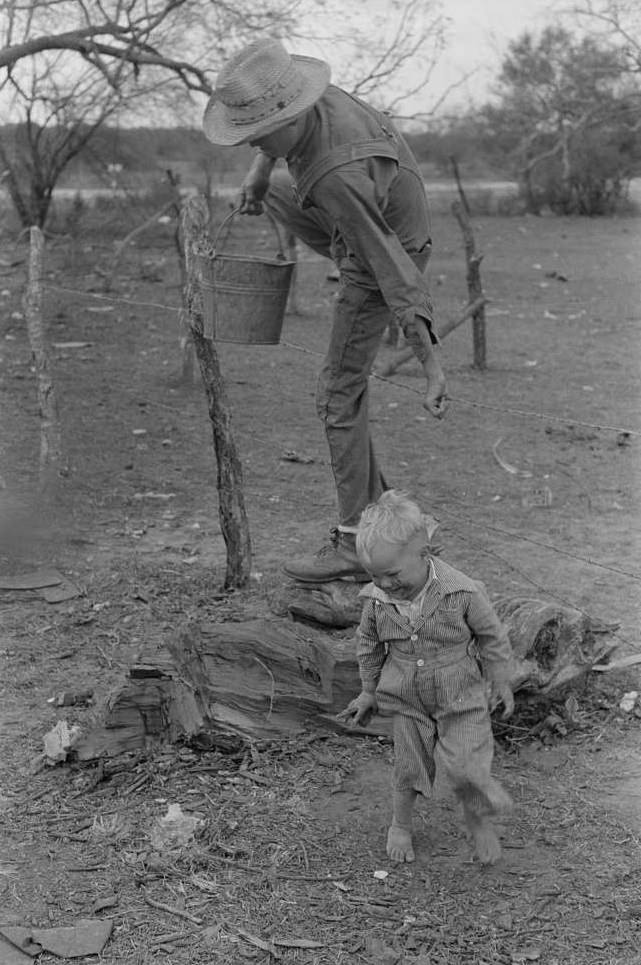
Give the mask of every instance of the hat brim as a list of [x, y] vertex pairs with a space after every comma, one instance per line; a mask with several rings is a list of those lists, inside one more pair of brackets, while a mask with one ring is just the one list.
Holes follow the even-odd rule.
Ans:
[[203, 129], [206, 136], [212, 143], [228, 146], [239, 145], [276, 130], [306, 111], [320, 98], [329, 85], [331, 72], [328, 64], [318, 59], [299, 55], [291, 55], [305, 79], [306, 85], [299, 95], [284, 108], [272, 114], [264, 120], [241, 125], [229, 117], [228, 108], [213, 95], [206, 108], [203, 119]]

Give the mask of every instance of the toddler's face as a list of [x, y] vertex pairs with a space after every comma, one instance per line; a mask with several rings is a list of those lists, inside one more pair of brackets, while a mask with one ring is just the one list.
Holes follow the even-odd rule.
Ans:
[[427, 579], [430, 557], [426, 537], [422, 534], [417, 534], [404, 545], [392, 544], [381, 540], [372, 547], [370, 557], [363, 557], [363, 562], [375, 585], [392, 596], [402, 599], [412, 599], [424, 586]]

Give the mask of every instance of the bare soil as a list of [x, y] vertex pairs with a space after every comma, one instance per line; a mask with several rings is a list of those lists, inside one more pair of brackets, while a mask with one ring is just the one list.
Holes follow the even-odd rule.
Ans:
[[[99, 767], [42, 766], [43, 736], [61, 717], [86, 729], [143, 644], [167, 641], [187, 619], [235, 620], [267, 612], [283, 559], [318, 545], [335, 519], [333, 484], [313, 401], [315, 376], [325, 346], [335, 285], [327, 279], [328, 265], [306, 252], [300, 264], [300, 315], [287, 316], [281, 347], [220, 346], [242, 459], [254, 552], [252, 585], [242, 592], [223, 594], [225, 550], [218, 524], [214, 458], [203, 387], [180, 380], [178, 275], [168, 226], [129, 254], [114, 292], [102, 294], [94, 265], [105, 267], [109, 241], [97, 234], [49, 244], [44, 306], [69, 469], [56, 504], [43, 506], [35, 498], [39, 429], [34, 377], [21, 306], [25, 264], [0, 276], [0, 448], [5, 500], [33, 524], [0, 560], [1, 575], [54, 566], [79, 587], [80, 596], [52, 606], [35, 591], [1, 591], [0, 924], [59, 925], [96, 914], [115, 923], [101, 960], [114, 963], [357, 962], [445, 965], [539, 961], [548, 965], [630, 965], [641, 962], [641, 781], [638, 716], [618, 709], [623, 692], [641, 689], [639, 669], [593, 676], [572, 691], [579, 709], [561, 730], [536, 726], [551, 707], [521, 700], [510, 726], [497, 724], [497, 773], [516, 798], [515, 814], [501, 825], [505, 858], [492, 870], [475, 864], [447, 788], [419, 808], [416, 864], [392, 868], [384, 854], [391, 748], [383, 741], [356, 741], [315, 728], [290, 741], [204, 754], [189, 748], [162, 748]], [[488, 306], [488, 371], [472, 370], [470, 329], [457, 330], [443, 345], [453, 402], [446, 420], [439, 424], [420, 408], [420, 372], [409, 364], [391, 382], [372, 381], [371, 415], [376, 444], [391, 484], [409, 489], [443, 522], [446, 559], [484, 581], [493, 595], [547, 596], [581, 608], [602, 622], [620, 624], [615, 638], [623, 655], [639, 649], [639, 442], [639, 355], [639, 220], [489, 219], [476, 222]], [[439, 216], [430, 278], [443, 321], [455, 316], [465, 302], [464, 262], [456, 222]], [[150, 831], [172, 801], [203, 819], [194, 843], [161, 855], [151, 847]], [[93, 689], [93, 707], [56, 707], [48, 698]], [[26, 254], [6, 240], [0, 253], [3, 265]], [[551, 703], [563, 719], [566, 693]], [[113, 897], [112, 906], [93, 911], [104, 897]], [[292, 449], [307, 461], [283, 459]]]

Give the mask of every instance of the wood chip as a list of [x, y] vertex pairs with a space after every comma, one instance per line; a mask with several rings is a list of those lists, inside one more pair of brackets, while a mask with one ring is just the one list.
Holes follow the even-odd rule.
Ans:
[[258, 948], [271, 954], [275, 958], [279, 958], [282, 956], [276, 950], [273, 943], [266, 942], [258, 937], [251, 934], [242, 929], [238, 929], [238, 935], [243, 938], [248, 942]]

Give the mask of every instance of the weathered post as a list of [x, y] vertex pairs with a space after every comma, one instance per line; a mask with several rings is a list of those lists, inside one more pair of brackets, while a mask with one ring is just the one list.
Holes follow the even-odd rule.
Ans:
[[456, 160], [451, 158], [452, 166], [459, 194], [460, 200], [452, 202], [452, 211], [460, 226], [463, 236], [467, 270], [466, 276], [469, 304], [480, 302], [472, 317], [473, 341], [473, 367], [482, 370], [486, 368], [486, 344], [485, 299], [480, 274], [480, 264], [484, 255], [477, 253], [474, 235], [471, 224], [469, 205], [463, 189]]
[[42, 314], [42, 287], [44, 256], [44, 243], [42, 231], [35, 226], [30, 228], [30, 247], [27, 288], [25, 298], [25, 312], [28, 336], [35, 366], [40, 423], [39, 483], [41, 492], [52, 492], [59, 482], [62, 459], [62, 448], [61, 433], [56, 396], [50, 372], [49, 356], [44, 333]]
[[202, 291], [198, 261], [198, 253], [206, 242], [207, 208], [203, 198], [191, 198], [183, 205], [181, 216], [186, 268], [186, 283], [184, 296], [185, 320], [193, 340], [207, 398], [217, 464], [217, 484], [221, 530], [227, 549], [226, 588], [240, 588], [248, 583], [251, 567], [251, 547], [248, 522], [244, 502], [242, 468], [231, 430], [231, 413], [217, 352], [213, 340], [205, 334]]

